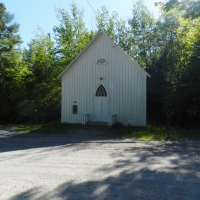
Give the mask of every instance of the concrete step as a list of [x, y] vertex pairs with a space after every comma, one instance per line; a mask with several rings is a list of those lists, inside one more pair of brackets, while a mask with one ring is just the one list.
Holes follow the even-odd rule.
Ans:
[[106, 122], [99, 122], [93, 121], [95, 122], [88, 122], [84, 125], [89, 126], [108, 126], [108, 123]]
[[100, 130], [105, 129], [105, 130], [109, 129], [108, 123], [106, 122], [88, 122], [82, 127], [85, 129]]

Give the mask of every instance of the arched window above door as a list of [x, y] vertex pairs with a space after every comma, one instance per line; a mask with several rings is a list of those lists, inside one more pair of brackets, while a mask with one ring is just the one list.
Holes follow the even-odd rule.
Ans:
[[97, 88], [96, 95], [94, 96], [107, 96], [107, 93], [105, 88], [102, 84]]

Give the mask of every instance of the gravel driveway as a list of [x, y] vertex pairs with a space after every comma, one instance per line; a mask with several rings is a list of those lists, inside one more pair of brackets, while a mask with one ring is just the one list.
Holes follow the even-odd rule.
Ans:
[[93, 199], [124, 200], [128, 199], [133, 200], [147, 199], [148, 200], [196, 200], [200, 199], [200, 141], [164, 142], [145, 142], [132, 139], [116, 139], [108, 138], [105, 132], [99, 131], [76, 130], [66, 134], [44, 136], [34, 135], [18, 136], [14, 135], [12, 131], [7, 128], [0, 128], [0, 199], [23, 200], [35, 199], [46, 200], [56, 199], [57, 200], [64, 199], [77, 200], [75, 199], [88, 200]]

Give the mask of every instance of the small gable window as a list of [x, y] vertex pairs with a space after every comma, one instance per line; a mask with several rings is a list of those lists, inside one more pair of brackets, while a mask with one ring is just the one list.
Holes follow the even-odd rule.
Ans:
[[97, 62], [98, 65], [106, 65], [107, 63], [105, 59], [99, 59]]
[[77, 114], [78, 109], [77, 105], [73, 105], [72, 110], [73, 110], [73, 114]]
[[107, 93], [105, 87], [102, 85], [100, 85], [97, 90], [96, 92], [96, 96], [107, 96]]

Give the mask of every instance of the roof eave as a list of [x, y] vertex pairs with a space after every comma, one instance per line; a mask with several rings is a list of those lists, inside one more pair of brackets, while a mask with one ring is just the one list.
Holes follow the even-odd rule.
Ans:
[[[57, 78], [58, 80], [62, 80], [62, 77], [69, 68], [78, 60], [91, 45], [100, 35], [101, 34], [103, 34], [107, 36], [102, 30], [99, 30], [94, 37], [86, 46], [76, 57], [63, 71]], [[136, 61], [128, 54], [119, 46], [116, 44], [115, 44], [120, 51], [124, 51], [122, 52], [125, 53], [126, 56], [129, 57], [130, 60], [134, 63], [136, 63], [137, 67], [138, 68], [140, 72], [149, 77], [151, 77], [144, 69], [140, 67]], [[112, 42], [114, 41], [109, 37]]]
[[63, 71], [57, 78], [58, 80], [62, 80], [62, 77], [69, 68], [78, 60], [89, 47], [90, 45], [91, 47], [91, 44], [95, 41], [98, 36], [99, 38], [99, 35], [103, 33], [104, 35], [105, 33], [101, 30], [99, 30], [93, 38], [85, 47], [76, 57]]

